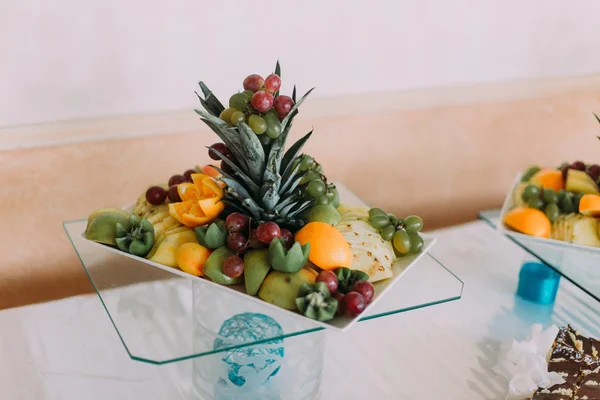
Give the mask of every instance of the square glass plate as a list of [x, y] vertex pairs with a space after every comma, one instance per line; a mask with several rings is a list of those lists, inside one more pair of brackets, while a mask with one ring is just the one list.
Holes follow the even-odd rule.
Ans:
[[[297, 313], [285, 310], [231, 288], [189, 275], [179, 270], [152, 263], [145, 259], [129, 255], [84, 239], [81, 234], [85, 229], [87, 219], [64, 222], [64, 228], [119, 335], [131, 357], [138, 360], [161, 364], [204, 355], [233, 348], [246, 346], [316, 331], [325, 327], [336, 330], [347, 329], [353, 323], [458, 299], [460, 299], [464, 283], [424, 250], [420, 255], [404, 258], [394, 266], [394, 277], [376, 284], [376, 297], [366, 310], [356, 318], [336, 318], [329, 324], [312, 320]], [[227, 340], [227, 346], [223, 348], [222, 326], [233, 317], [249, 313], [261, 315], [275, 325], [268, 329], [250, 326], [247, 330], [248, 337]], [[362, 201], [341, 185], [337, 185], [340, 195], [346, 205], [365, 205]], [[426, 245], [429, 250], [435, 239], [427, 235]], [[214, 346], [218, 337], [220, 342], [219, 349]]]

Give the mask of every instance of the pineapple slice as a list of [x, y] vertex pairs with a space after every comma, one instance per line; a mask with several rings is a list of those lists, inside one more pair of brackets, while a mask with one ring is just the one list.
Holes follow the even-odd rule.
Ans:
[[561, 217], [553, 223], [551, 237], [553, 239], [559, 240], [581, 245], [597, 247], [600, 247], [600, 238], [598, 235], [599, 222], [596, 218], [573, 213]]
[[581, 192], [585, 194], [600, 194], [598, 186], [590, 176], [586, 172], [573, 169], [569, 169], [568, 172], [566, 182], [566, 190], [572, 192]]
[[353, 255], [353, 262], [349, 269], [360, 270], [368, 274], [372, 283], [381, 280], [393, 277], [393, 273], [391, 267], [396, 258], [391, 243], [382, 239], [377, 230], [370, 226], [368, 222], [368, 208], [360, 207], [348, 207], [341, 205], [338, 210], [343, 218], [336, 226], [350, 246], [351, 251]]

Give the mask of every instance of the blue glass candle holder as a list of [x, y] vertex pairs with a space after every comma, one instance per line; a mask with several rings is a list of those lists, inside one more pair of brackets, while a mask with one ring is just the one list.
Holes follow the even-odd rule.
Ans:
[[553, 304], [556, 298], [557, 293], [560, 281], [560, 275], [554, 270], [543, 263], [535, 262], [527, 262], [522, 265], [519, 275], [519, 281], [517, 291], [517, 296], [529, 301], [539, 304]]

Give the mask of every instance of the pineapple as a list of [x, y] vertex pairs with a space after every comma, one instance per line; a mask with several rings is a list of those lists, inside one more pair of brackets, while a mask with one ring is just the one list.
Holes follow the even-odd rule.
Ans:
[[[312, 131], [304, 136], [284, 152], [287, 137], [298, 108], [312, 90], [308, 91], [297, 103], [295, 99], [295, 87], [292, 96], [295, 104], [287, 116], [281, 122], [281, 135], [271, 142], [261, 140], [244, 121], [239, 122], [236, 127], [232, 127], [218, 117], [225, 107], [203, 82], [198, 82], [204, 97], [197, 94], [204, 109], [195, 109], [201, 118], [219, 137], [236, 159], [232, 160], [217, 151], [213, 150], [228, 167], [231, 172], [226, 172], [219, 168], [215, 167], [222, 175], [221, 180], [227, 185], [223, 199], [230, 207], [251, 217], [254, 223], [272, 221], [284, 227], [299, 228], [305, 224], [305, 220], [300, 217], [301, 213], [313, 204], [311, 200], [305, 200], [299, 186], [305, 173], [300, 171], [297, 159], [302, 148], [311, 135]], [[279, 74], [279, 63], [275, 72]]]

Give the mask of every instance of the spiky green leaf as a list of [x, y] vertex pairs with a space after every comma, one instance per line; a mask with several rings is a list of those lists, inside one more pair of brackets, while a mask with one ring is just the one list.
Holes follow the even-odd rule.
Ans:
[[246, 161], [248, 174], [256, 183], [262, 182], [266, 163], [266, 156], [262, 145], [258, 137], [245, 122], [240, 122], [237, 127], [239, 132], [239, 137], [243, 144], [245, 152], [244, 156]]
[[280, 192], [280, 196], [284, 197], [290, 194], [299, 184], [302, 179], [304, 174], [300, 174], [299, 176], [296, 176], [296, 173], [299, 169], [299, 163], [291, 172], [290, 176], [283, 176], [282, 179], [283, 184], [281, 185]]
[[296, 101], [294, 105], [286, 117], [283, 119], [282, 124], [282, 130], [284, 130], [287, 125], [290, 124], [292, 120], [297, 113], [297, 111], [299, 107], [313, 90], [315, 88], [311, 88], [297, 103]]
[[232, 161], [224, 155], [218, 151], [212, 148], [212, 152], [217, 155], [220, 159], [233, 169], [239, 179], [243, 181], [244, 185], [252, 192], [258, 193], [260, 189], [252, 179], [248, 176]]
[[281, 77], [281, 70], [279, 60], [277, 60], [276, 64], [275, 71], [274, 73], [280, 77]]
[[224, 106], [222, 104], [208, 87], [200, 80], [199, 85], [204, 96], [203, 98], [196, 92], [202, 106], [211, 114], [218, 117], [223, 110], [224, 110]]
[[313, 200], [309, 200], [301, 204], [297, 207], [288, 212], [287, 216], [288, 218], [292, 218], [299, 214], [311, 206], [313, 202]]
[[279, 203], [274, 209], [274, 211], [279, 212], [285, 207], [295, 202], [300, 199], [301, 195], [298, 193], [293, 193], [295, 194], [289, 196]]
[[230, 152], [232, 153], [240, 167], [245, 170], [248, 170], [247, 162], [245, 158], [246, 150], [245, 152], [244, 144], [235, 128], [230, 127], [223, 121], [207, 113], [203, 110], [196, 109], [195, 112], [202, 116], [201, 120], [210, 127], [225, 144]]
[[310, 132], [301, 138], [297, 141], [286, 151], [281, 163], [281, 168], [285, 177], [288, 169], [291, 168], [292, 162], [296, 157], [299, 153], [305, 144], [311, 136], [314, 130], [311, 130]]

